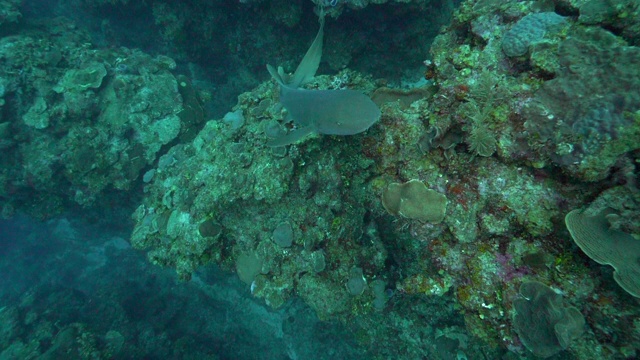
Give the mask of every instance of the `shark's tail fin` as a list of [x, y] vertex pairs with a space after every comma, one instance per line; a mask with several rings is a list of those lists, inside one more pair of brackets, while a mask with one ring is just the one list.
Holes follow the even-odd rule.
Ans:
[[322, 54], [324, 21], [324, 12], [322, 11], [319, 19], [320, 27], [316, 36], [312, 44], [301, 61], [293, 75], [290, 84], [291, 87], [295, 88], [299, 87], [312, 80], [319, 66]]
[[322, 54], [323, 33], [324, 23], [324, 12], [322, 11], [319, 18], [320, 28], [312, 44], [308, 50], [292, 76], [286, 75], [281, 66], [277, 69], [270, 65], [267, 65], [267, 68], [272, 77], [277, 81], [279, 85], [293, 88], [297, 88], [312, 80], [319, 66]]

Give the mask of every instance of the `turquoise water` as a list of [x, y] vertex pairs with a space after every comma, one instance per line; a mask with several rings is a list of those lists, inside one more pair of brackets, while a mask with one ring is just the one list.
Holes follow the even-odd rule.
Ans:
[[640, 4], [635, 0], [477, 1], [260, 0], [46, 1], [0, 0], [0, 359], [634, 359], [640, 352], [640, 192], [638, 185], [640, 157]]

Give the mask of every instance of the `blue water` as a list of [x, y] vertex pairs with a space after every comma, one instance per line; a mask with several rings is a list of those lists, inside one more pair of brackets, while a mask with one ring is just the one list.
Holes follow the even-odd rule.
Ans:
[[[173, 271], [150, 265], [142, 253], [132, 250], [125, 239], [127, 234], [103, 226], [91, 225], [77, 219], [62, 217], [43, 223], [18, 215], [12, 221], [0, 220], [0, 344], [2, 359], [20, 359], [41, 350], [50, 359], [95, 358], [134, 359], [211, 359], [317, 359], [354, 358], [362, 352], [344, 326], [333, 322], [320, 322], [312, 310], [299, 301], [291, 301], [278, 310], [273, 310], [251, 296], [248, 289], [232, 274], [210, 267], [200, 272], [188, 283], [177, 281]], [[76, 337], [84, 336], [87, 341], [61, 338], [68, 331]], [[92, 351], [92, 356], [83, 355], [81, 351]]]

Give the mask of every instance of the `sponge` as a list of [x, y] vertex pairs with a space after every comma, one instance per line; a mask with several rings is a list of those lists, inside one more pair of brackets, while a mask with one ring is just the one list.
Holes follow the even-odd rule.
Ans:
[[561, 296], [545, 285], [539, 282], [533, 281], [523, 283], [520, 287], [520, 294], [522, 298], [516, 299], [513, 304], [516, 311], [513, 321], [514, 327], [525, 347], [537, 356], [545, 358], [552, 356], [567, 348], [572, 340], [578, 337], [583, 333], [585, 322], [584, 317], [576, 308], [564, 306]]

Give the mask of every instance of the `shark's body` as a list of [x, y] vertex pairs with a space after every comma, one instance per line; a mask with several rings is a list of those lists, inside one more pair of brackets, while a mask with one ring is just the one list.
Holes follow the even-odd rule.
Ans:
[[322, 52], [323, 33], [324, 21], [322, 16], [320, 20], [321, 26], [314, 41], [294, 73], [291, 77], [287, 76], [281, 68], [276, 69], [267, 64], [267, 69], [280, 86], [280, 101], [289, 113], [290, 117], [298, 127], [284, 135], [269, 142], [267, 146], [283, 146], [293, 143], [311, 133], [316, 133], [332, 135], [352, 135], [365, 131], [380, 118], [380, 111], [376, 104], [368, 97], [360, 92], [352, 90], [312, 90], [300, 89], [298, 88], [313, 79], [318, 68]]

